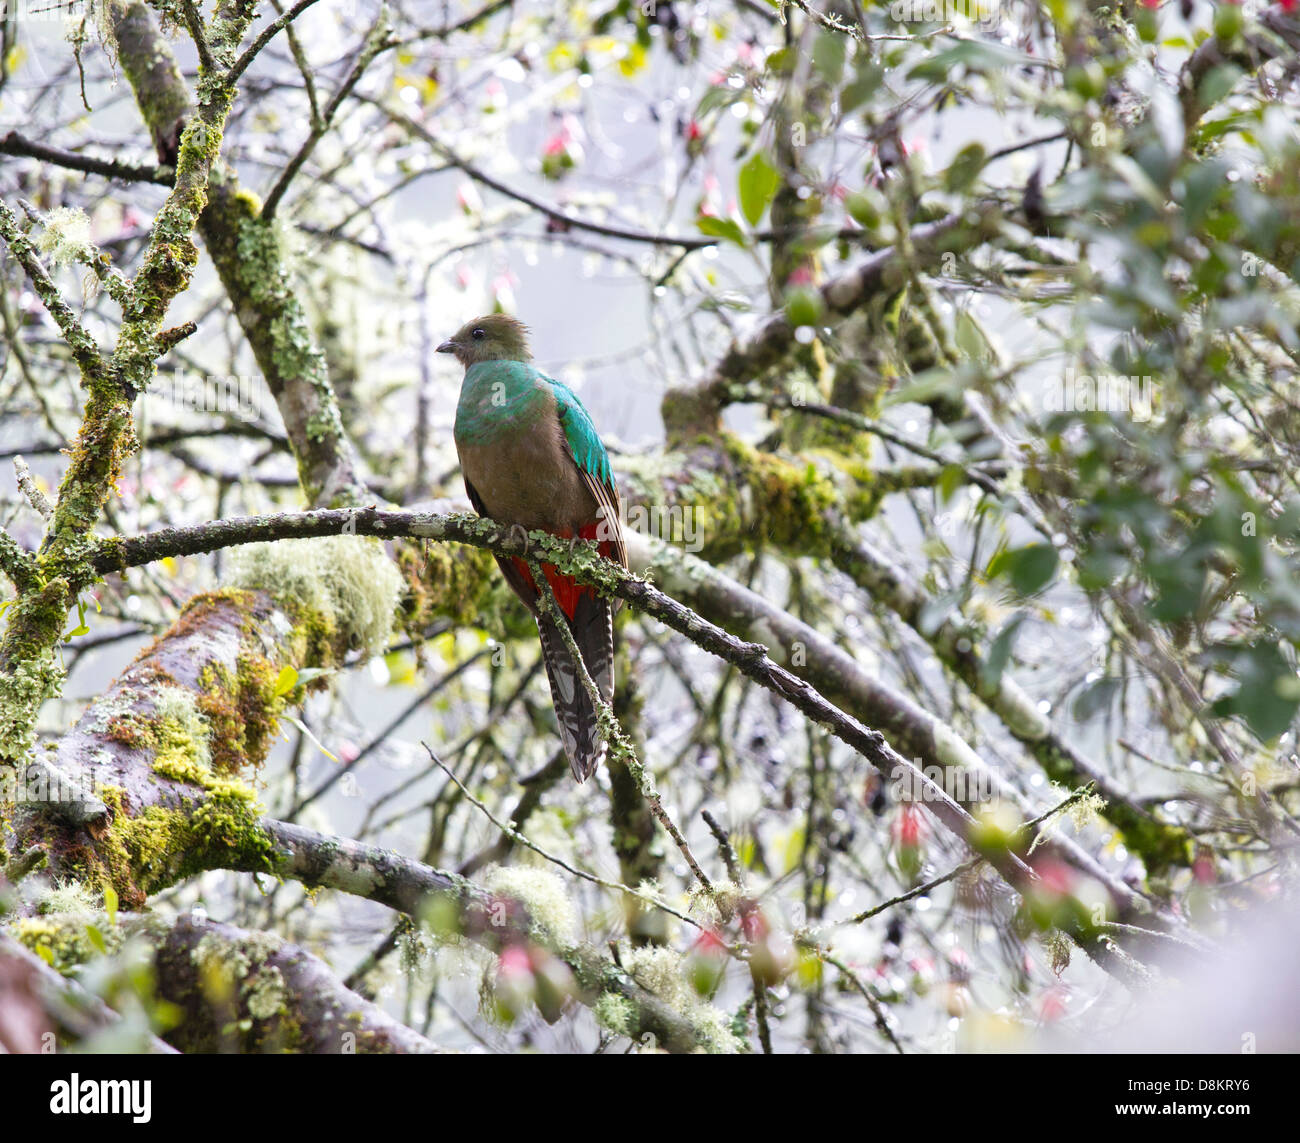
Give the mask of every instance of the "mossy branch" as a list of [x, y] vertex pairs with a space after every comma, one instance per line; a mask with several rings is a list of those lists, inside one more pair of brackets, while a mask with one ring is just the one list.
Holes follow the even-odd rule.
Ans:
[[[324, 358], [283, 258], [278, 232], [254, 196], [241, 189], [235, 172], [218, 165], [207, 185], [205, 206], [197, 224], [234, 312], [279, 409], [298, 465], [300, 484], [309, 503], [340, 504], [364, 502], [368, 497], [353, 446], [345, 431]], [[145, 5], [137, 0], [113, 9], [113, 29], [118, 54], [162, 163], [171, 162], [185, 126], [202, 113], [203, 88], [200, 84], [198, 112], [169, 44]], [[232, 85], [271, 36], [309, 5], [301, 2], [266, 29], [224, 75]]]
[[[59, 976], [91, 963], [99, 950], [84, 939], [87, 923], [95, 924], [112, 951], [130, 939], [151, 959], [159, 999], [176, 1006], [179, 1021], [167, 1033], [167, 1045], [150, 1036], [147, 1044], [153, 1051], [336, 1054], [416, 1054], [439, 1051], [433, 1043], [342, 984], [325, 962], [306, 950], [275, 935], [182, 916], [170, 921], [157, 916], [119, 912], [111, 919], [99, 914], [58, 913], [20, 920], [13, 925], [14, 939], [0, 935], [0, 950], [17, 949], [36, 960], [38, 950], [55, 962], [45, 973], [65, 992], [77, 986]], [[69, 1030], [72, 1044], [117, 1018], [101, 1004], [94, 1009], [95, 1027]]]
[[529, 913], [527, 902], [511, 899], [503, 909], [501, 893], [489, 893], [465, 878], [430, 867], [396, 853], [347, 839], [322, 835], [295, 824], [266, 820], [261, 825], [273, 844], [273, 871], [309, 886], [331, 888], [369, 899], [420, 920], [437, 915], [436, 900], [449, 900], [455, 907], [455, 927], [443, 935], [464, 937], [495, 951], [512, 943], [539, 942], [570, 967], [580, 988], [580, 998], [592, 1005], [609, 992], [629, 1003], [632, 1020], [625, 1033], [636, 1039], [649, 1032], [669, 1051], [690, 1052], [707, 1045], [689, 1020], [641, 986], [606, 957], [584, 945], [570, 945], [549, 934]]
[[158, 341], [170, 302], [187, 288], [198, 256], [191, 235], [206, 202], [206, 187], [234, 93], [220, 69], [228, 67], [254, 13], [253, 0], [233, 0], [218, 5], [212, 21], [212, 50], [221, 67], [206, 71], [199, 84], [199, 109], [181, 136], [175, 183], [154, 220], [140, 268], [128, 285], [105, 268], [124, 313], [113, 354], [107, 361], [62, 300], [9, 208], [0, 203], [0, 236], [19, 260], [55, 319], [79, 365], [87, 395], [81, 427], [62, 480], [34, 574], [11, 609], [0, 649], [0, 759], [14, 765], [30, 751], [38, 709], [62, 685], [62, 671], [53, 657], [69, 607], [93, 578], [86, 561], [93, 544], [89, 537], [113, 491], [124, 457], [134, 445], [131, 402], [149, 383], [167, 343]]
[[84, 329], [73, 310], [49, 276], [32, 242], [22, 230], [17, 218], [7, 204], [0, 200], [0, 237], [28, 277], [37, 296], [56, 323], [82, 373], [83, 382], [104, 375], [105, 362], [95, 341]]
[[[4, 979], [9, 990], [28, 992], [32, 1003], [43, 1011], [48, 1026], [68, 1044], [78, 1044], [120, 1024], [122, 1018], [100, 998], [87, 990], [79, 982], [64, 977], [42, 958], [8, 934], [0, 931], [0, 979]], [[173, 1054], [176, 1050], [152, 1034], [144, 1037], [144, 1050], [152, 1054]], [[10, 991], [6, 996], [6, 1005], [15, 1005], [21, 1001]], [[36, 1053], [45, 1049], [44, 1045], [38, 1040], [26, 1049]], [[5, 1040], [10, 1051], [22, 1050], [25, 1046]]]
[[[716, 435], [721, 427], [721, 412], [732, 400], [735, 387], [767, 372], [796, 349], [795, 328], [783, 311], [768, 317], [751, 336], [737, 340], [706, 376], [690, 385], [668, 389], [660, 409], [671, 441], [700, 433]], [[855, 311], [883, 290], [894, 290], [907, 279], [908, 270], [900, 261], [899, 251], [891, 247], [876, 252], [846, 272], [827, 281], [819, 290], [824, 307], [830, 315], [844, 316]], [[999, 205], [984, 204], [911, 228], [910, 239], [914, 256], [937, 260], [946, 251], [969, 251], [998, 233], [1003, 208]]]
[[[888, 743], [880, 732], [869, 729], [825, 698], [813, 684], [772, 662], [765, 645], [740, 640], [644, 581], [601, 558], [592, 544], [574, 546], [540, 531], [522, 537], [494, 522], [469, 515], [404, 512], [368, 508], [292, 513], [218, 521], [109, 543], [102, 554], [104, 570], [125, 568], [166, 556], [188, 555], [254, 541], [337, 535], [343, 532], [394, 538], [406, 536], [467, 544], [501, 555], [545, 559], [605, 594], [618, 596], [673, 628], [707, 651], [732, 664], [753, 681], [789, 703], [855, 750], [890, 781], [903, 774], [915, 789], [925, 791], [926, 806], [974, 852], [983, 854], [1012, 887], [1025, 891], [1037, 881], [1032, 871], [1010, 848], [983, 853], [973, 817]], [[1079, 851], [1073, 859], [1109, 886], [1124, 917], [1151, 911], [1145, 902], [1126, 888], [1111, 886], [1092, 861]], [[1086, 949], [1108, 968], [1124, 968], [1094, 931], [1075, 934]], [[1175, 920], [1157, 915], [1146, 918], [1157, 925], [1176, 926]], [[702, 564], [696, 575], [716, 574], [715, 569]]]

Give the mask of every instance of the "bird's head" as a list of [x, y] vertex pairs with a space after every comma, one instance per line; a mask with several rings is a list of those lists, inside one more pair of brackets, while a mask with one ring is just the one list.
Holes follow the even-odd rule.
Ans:
[[529, 361], [532, 356], [529, 348], [527, 327], [516, 318], [503, 314], [492, 314], [473, 319], [437, 347], [438, 353], [451, 353], [467, 368], [477, 362], [502, 360]]

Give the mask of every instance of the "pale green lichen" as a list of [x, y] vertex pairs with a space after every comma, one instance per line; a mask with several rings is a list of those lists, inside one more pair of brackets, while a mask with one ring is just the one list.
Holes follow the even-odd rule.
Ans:
[[43, 651], [35, 660], [17, 661], [0, 678], [0, 759], [15, 762], [28, 756], [35, 744], [34, 729], [38, 712], [45, 701], [60, 691], [65, 672], [49, 651]]
[[93, 715], [86, 727], [89, 732], [97, 735], [106, 733], [115, 720], [133, 711], [138, 700], [137, 695], [125, 689], [117, 693], [97, 698], [93, 707]]
[[99, 955], [115, 953], [124, 944], [121, 928], [95, 923], [96, 917], [81, 910], [81, 905], [77, 902], [77, 911], [69, 914], [51, 914], [24, 918], [16, 922], [10, 930], [12, 936], [58, 971], [67, 975]]
[[268, 963], [269, 958], [281, 949], [283, 943], [279, 937], [271, 933], [251, 932], [236, 940], [227, 940], [211, 932], [202, 938], [191, 954], [192, 961], [197, 967], [206, 988], [231, 997], [237, 990], [249, 1015], [255, 1019], [268, 1020], [283, 1013], [289, 994], [279, 969]]
[[[1101, 816], [1106, 804], [1105, 799], [1092, 788], [1074, 800], [1065, 811], [1070, 819], [1076, 835], [1089, 826], [1102, 825]], [[1051, 788], [1053, 795], [1063, 801], [1070, 796], [1072, 792], [1053, 782]]]
[[703, 1046], [710, 1052], [733, 1053], [743, 1051], [744, 1045], [732, 1030], [730, 1018], [725, 1013], [700, 998], [690, 981], [682, 956], [671, 949], [648, 945], [622, 954], [624, 967], [637, 983], [660, 998], [687, 1021], [699, 1037]]
[[57, 207], [46, 216], [44, 229], [36, 241], [37, 248], [47, 257], [53, 267], [84, 262], [94, 255], [90, 244], [91, 232], [91, 221], [84, 211], [76, 207]]
[[404, 587], [402, 577], [377, 540], [352, 534], [314, 539], [293, 539], [242, 547], [232, 558], [231, 587], [266, 590], [291, 609], [306, 609], [322, 617], [350, 644], [369, 654], [381, 653], [390, 638], [395, 612]]
[[269, 1020], [281, 1012], [288, 996], [282, 976], [276, 967], [268, 965], [264, 967], [246, 982], [243, 991], [247, 1011], [254, 1019]]
[[628, 999], [614, 992], [604, 992], [598, 998], [592, 1009], [592, 1013], [599, 1024], [614, 1035], [631, 1036], [635, 1025], [635, 1008]]
[[517, 866], [492, 868], [485, 876], [484, 883], [489, 892], [519, 901], [527, 910], [533, 926], [543, 941], [562, 947], [572, 945], [578, 931], [577, 914], [570, 894], [562, 880], [547, 870]]
[[92, 915], [100, 906], [90, 891], [83, 883], [76, 881], [66, 881], [57, 883], [45, 891], [37, 902], [37, 911], [41, 914], [66, 914], [84, 916]]
[[691, 913], [714, 925], [720, 924], [729, 920], [734, 916], [745, 895], [741, 887], [732, 881], [724, 879], [712, 883], [711, 891], [697, 884], [690, 890], [689, 899]]

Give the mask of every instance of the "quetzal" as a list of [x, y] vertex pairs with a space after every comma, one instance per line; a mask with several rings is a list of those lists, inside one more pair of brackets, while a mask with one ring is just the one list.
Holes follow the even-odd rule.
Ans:
[[[582, 401], [567, 387], [533, 366], [526, 327], [514, 317], [496, 314], [471, 320], [436, 350], [453, 354], [466, 368], [456, 412], [454, 436], [467, 494], [477, 512], [502, 524], [549, 532], [565, 539], [595, 540], [601, 555], [626, 568], [627, 560], [620, 524], [619, 499], [606, 450]], [[539, 607], [539, 591], [527, 563], [519, 557], [496, 558], [506, 580], [535, 617], [563, 744], [575, 778], [582, 783], [606, 755], [592, 700], [578, 677], [569, 650], [553, 618]], [[609, 702], [614, 688], [612, 607], [610, 603], [548, 562], [541, 568], [565, 617], [588, 671], [603, 698]]]

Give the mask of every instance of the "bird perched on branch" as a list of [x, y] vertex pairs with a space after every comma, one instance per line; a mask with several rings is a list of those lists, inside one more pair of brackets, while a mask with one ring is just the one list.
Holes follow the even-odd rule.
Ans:
[[[564, 539], [595, 540], [601, 555], [624, 568], [628, 565], [620, 524], [619, 501], [607, 453], [584, 406], [573, 391], [533, 366], [526, 327], [514, 317], [496, 314], [473, 319], [438, 347], [438, 352], [454, 354], [466, 370], [457, 407], [454, 435], [466, 490], [476, 511], [502, 524], [549, 532]], [[509, 584], [535, 617], [563, 744], [575, 778], [583, 782], [603, 760], [607, 748], [598, 731], [596, 712], [554, 618], [540, 605], [538, 587], [524, 558], [497, 556], [497, 561]], [[540, 566], [600, 695], [609, 702], [614, 686], [612, 604], [548, 562]]]

